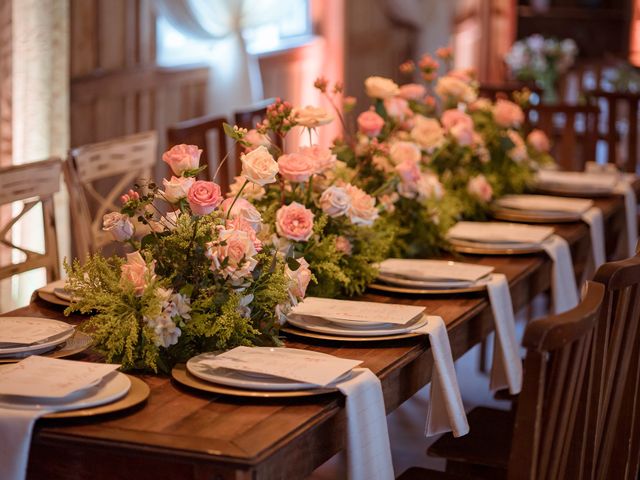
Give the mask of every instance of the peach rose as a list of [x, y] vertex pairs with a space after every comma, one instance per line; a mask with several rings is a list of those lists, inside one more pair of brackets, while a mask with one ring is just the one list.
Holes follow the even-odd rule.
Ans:
[[390, 97], [384, 100], [384, 106], [388, 116], [397, 121], [402, 121], [409, 117], [413, 115], [412, 111], [409, 107], [407, 100], [401, 97], [397, 96], [395, 97]]
[[315, 128], [330, 123], [334, 118], [326, 112], [326, 110], [320, 107], [306, 106], [306, 107], [294, 110], [294, 118], [298, 125], [308, 128]]
[[365, 81], [365, 87], [366, 93], [369, 97], [383, 100], [395, 96], [399, 94], [399, 88], [397, 84], [390, 79], [377, 76], [370, 76]]
[[352, 254], [353, 247], [350, 241], [344, 236], [341, 235], [336, 237], [335, 244], [336, 250], [348, 256]]
[[443, 112], [441, 120], [443, 126], [445, 130], [450, 131], [454, 126], [459, 125], [463, 125], [469, 129], [473, 130], [473, 126], [474, 127], [472, 118], [467, 114], [457, 109], [449, 109]]
[[320, 205], [324, 213], [334, 218], [345, 214], [348, 212], [351, 202], [351, 198], [344, 188], [336, 186], [329, 186], [322, 194], [320, 198]]
[[294, 202], [289, 205], [280, 207], [276, 214], [276, 229], [279, 235], [295, 241], [307, 241], [313, 233], [314, 214], [309, 209], [296, 202]]
[[426, 89], [423, 85], [414, 83], [402, 85], [399, 89], [399, 94], [403, 99], [409, 100], [420, 101], [426, 94]]
[[498, 99], [493, 108], [493, 115], [496, 122], [499, 126], [506, 128], [518, 128], [524, 121], [524, 113], [520, 107], [513, 102], [503, 99]]
[[[258, 232], [260, 229], [262, 221], [261, 215], [255, 207], [248, 200], [241, 198], [237, 198], [234, 204], [234, 198], [231, 197], [226, 199], [221, 203], [220, 208], [225, 215], [229, 215], [229, 218], [241, 218], [247, 222], [254, 231]], [[228, 212], [231, 207], [231, 213]]]
[[266, 193], [264, 188], [257, 184], [251, 182], [245, 185], [246, 177], [240, 175], [235, 177], [233, 182], [229, 185], [229, 191], [227, 195], [230, 197], [234, 197], [238, 195], [242, 188], [242, 197], [251, 200], [258, 200], [264, 197]]
[[287, 264], [285, 268], [285, 274], [289, 280], [288, 289], [290, 296], [292, 296], [294, 301], [291, 303], [296, 303], [297, 300], [302, 300], [306, 294], [306, 290], [311, 279], [312, 275], [308, 262], [303, 258], [297, 259], [299, 265], [296, 270], [291, 270]]
[[405, 161], [409, 161], [415, 163], [419, 162], [421, 160], [422, 156], [420, 149], [415, 143], [406, 141], [399, 141], [394, 143], [393, 143], [390, 149], [390, 157], [393, 163], [397, 165]]
[[377, 137], [380, 133], [384, 125], [384, 119], [379, 115], [372, 109], [363, 112], [358, 116], [357, 121], [359, 131], [369, 137]]
[[422, 173], [417, 183], [417, 189], [418, 199], [423, 200], [430, 198], [441, 199], [444, 195], [444, 188], [441, 182], [439, 181], [438, 176], [430, 172]]
[[162, 155], [162, 160], [169, 165], [174, 174], [180, 176], [186, 171], [196, 169], [199, 167], [202, 151], [203, 150], [194, 145], [179, 144], [173, 147]]
[[299, 153], [305, 155], [313, 160], [315, 167], [315, 173], [319, 174], [331, 169], [335, 166], [337, 160], [336, 155], [333, 154], [330, 149], [319, 145], [308, 146], [300, 148]]
[[486, 179], [482, 174], [472, 178], [468, 180], [467, 189], [468, 193], [477, 198], [481, 201], [487, 203], [491, 201], [493, 195], [493, 191], [490, 183]]
[[470, 146], [474, 144], [474, 131], [466, 125], [462, 123], [454, 125], [449, 132], [456, 141], [460, 146]]
[[161, 196], [171, 203], [176, 203], [183, 198], [185, 198], [196, 179], [192, 177], [176, 177], [172, 175], [171, 180], [163, 179], [164, 192]]
[[259, 133], [256, 129], [250, 129], [242, 138], [251, 145], [245, 148], [252, 150], [260, 146], [270, 147], [271, 141], [267, 135]]
[[306, 182], [316, 171], [316, 166], [313, 158], [300, 153], [292, 153], [280, 156], [277, 163], [281, 176], [288, 181], [297, 182]]
[[357, 225], [371, 226], [378, 217], [378, 211], [375, 205], [376, 199], [359, 188], [348, 183], [345, 188], [351, 199], [351, 204], [348, 211], [348, 215], [352, 223]]
[[539, 153], [549, 153], [551, 146], [550, 141], [548, 137], [542, 130], [538, 129], [533, 129], [529, 134], [527, 138], [527, 142]]
[[527, 158], [527, 154], [526, 145], [520, 134], [513, 130], [509, 130], [507, 133], [508, 138], [514, 143], [514, 147], [511, 148], [508, 152], [509, 157], [513, 160], [518, 163], [523, 161]]
[[131, 284], [134, 288], [134, 292], [136, 296], [141, 296], [148, 284], [155, 279], [155, 260], [148, 266], [138, 250], [132, 253], [126, 254], [127, 262], [121, 266], [121, 275], [120, 282], [126, 285]]
[[439, 78], [435, 88], [436, 93], [442, 98], [451, 103], [463, 102], [468, 103], [473, 102], [477, 97], [477, 95], [473, 88], [468, 83], [468, 81], [463, 80], [456, 74]]
[[258, 262], [254, 257], [257, 253], [255, 246], [250, 234], [246, 231], [232, 228], [218, 228], [218, 237], [216, 241], [208, 243], [206, 255], [212, 262], [210, 268], [213, 272], [218, 271], [226, 278], [229, 278], [234, 285], [242, 284], [245, 278], [249, 277], [255, 268]]
[[205, 215], [210, 213], [218, 207], [223, 200], [220, 187], [213, 182], [198, 180], [192, 185], [188, 192], [187, 199], [190, 207], [193, 214], [198, 215]]
[[131, 238], [134, 232], [134, 226], [127, 215], [116, 212], [111, 212], [103, 216], [103, 226], [102, 230], [109, 232], [116, 241], [122, 242]]
[[278, 171], [278, 166], [273, 157], [265, 146], [260, 146], [250, 152], [241, 155], [242, 171], [242, 175], [248, 180], [258, 185], [262, 186], [275, 182]]
[[438, 120], [421, 116], [416, 116], [415, 123], [411, 131], [411, 137], [419, 143], [427, 152], [431, 152], [442, 145], [445, 141], [444, 132]]
[[473, 102], [468, 106], [470, 111], [474, 112], [479, 111], [489, 111], [493, 109], [493, 104], [489, 99], [485, 98], [479, 98]]

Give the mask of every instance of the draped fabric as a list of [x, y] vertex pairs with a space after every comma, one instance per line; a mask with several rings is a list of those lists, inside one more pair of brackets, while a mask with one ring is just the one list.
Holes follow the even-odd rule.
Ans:
[[211, 42], [210, 70], [207, 100], [208, 113], [228, 115], [240, 107], [244, 107], [263, 98], [262, 83], [257, 59], [248, 53], [242, 33], [244, 29], [257, 27], [271, 22], [277, 18], [281, 7], [277, 0], [157, 0], [156, 4], [159, 14], [164, 16], [174, 27], [184, 35]]

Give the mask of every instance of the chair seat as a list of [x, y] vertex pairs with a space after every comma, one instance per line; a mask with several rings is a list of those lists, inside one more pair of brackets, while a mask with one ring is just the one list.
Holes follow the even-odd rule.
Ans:
[[470, 427], [470, 433], [463, 437], [455, 438], [449, 433], [445, 434], [429, 447], [427, 452], [430, 456], [441, 457], [454, 462], [477, 465], [506, 470], [508, 464], [513, 428], [513, 416], [512, 412], [483, 407], [477, 407], [468, 414], [468, 420]]
[[455, 475], [450, 473], [442, 472], [419, 467], [411, 467], [400, 475], [396, 480], [468, 480], [473, 477]]

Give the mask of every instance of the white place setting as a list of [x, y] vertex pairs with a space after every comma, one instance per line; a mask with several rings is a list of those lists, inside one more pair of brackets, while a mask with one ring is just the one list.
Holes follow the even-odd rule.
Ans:
[[71, 296], [65, 288], [66, 283], [66, 279], [61, 279], [51, 282], [40, 288], [36, 292], [38, 296], [43, 300], [51, 303], [63, 306], [69, 306], [71, 301]]

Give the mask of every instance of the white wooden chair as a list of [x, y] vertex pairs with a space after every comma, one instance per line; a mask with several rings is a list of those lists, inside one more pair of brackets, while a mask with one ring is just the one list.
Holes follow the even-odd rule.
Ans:
[[[47, 160], [3, 168], [0, 169], [0, 207], [17, 202], [22, 202], [22, 209], [16, 216], [8, 215], [10, 220], [0, 223], [0, 246], [5, 251], [0, 267], [0, 280], [31, 270], [44, 267], [46, 271], [48, 283], [60, 278], [58, 248], [56, 234], [53, 195], [59, 190], [62, 161], [58, 158], [52, 158]], [[24, 246], [14, 244], [10, 234], [14, 226], [30, 211], [38, 204], [42, 205], [44, 239], [44, 252], [38, 252]], [[21, 259], [18, 263], [13, 263], [10, 253], [16, 250], [22, 252]], [[6, 212], [11, 212], [11, 207], [2, 209]]]
[[157, 161], [157, 135], [155, 131], [151, 131], [118, 138], [103, 142], [85, 145], [72, 150], [65, 165], [64, 173], [69, 191], [71, 209], [72, 231], [76, 256], [82, 260], [89, 254], [97, 253], [112, 240], [111, 236], [102, 230], [102, 219], [104, 214], [113, 211], [118, 211], [121, 206], [118, 198], [137, 182], [152, 180], [153, 169]]

